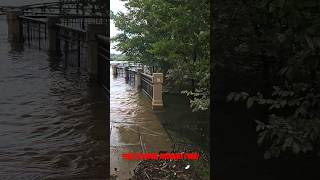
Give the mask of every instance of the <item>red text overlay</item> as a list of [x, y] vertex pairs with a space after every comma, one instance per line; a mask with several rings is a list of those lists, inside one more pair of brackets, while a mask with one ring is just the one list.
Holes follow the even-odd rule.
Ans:
[[123, 153], [122, 155], [122, 159], [129, 160], [198, 160], [199, 158], [199, 154], [197, 153], [159, 153], [161, 154], [155, 153]]

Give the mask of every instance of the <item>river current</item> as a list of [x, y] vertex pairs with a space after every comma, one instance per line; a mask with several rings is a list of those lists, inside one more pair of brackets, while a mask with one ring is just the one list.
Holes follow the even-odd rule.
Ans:
[[61, 62], [48, 56], [46, 52], [33, 49], [20, 44], [13, 43], [8, 41], [6, 16], [0, 16], [0, 141], [0, 179], [73, 179], [77, 178], [88, 179], [105, 179], [109, 176], [108, 157], [108, 147], [107, 118], [109, 113], [107, 96], [102, 88], [95, 83], [91, 82], [86, 74], [74, 68], [65, 68]]

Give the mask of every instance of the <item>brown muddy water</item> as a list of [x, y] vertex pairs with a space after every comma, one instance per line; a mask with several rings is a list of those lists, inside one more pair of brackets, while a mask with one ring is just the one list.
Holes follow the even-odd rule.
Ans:
[[113, 76], [111, 68], [110, 73], [110, 127], [111, 131], [110, 138], [110, 172], [115, 179], [127, 179], [133, 176], [133, 171], [137, 166], [139, 162], [134, 160], [130, 161], [121, 159], [121, 153], [134, 152], [147, 152], [158, 153], [162, 151], [171, 152], [173, 143], [181, 143], [191, 145], [199, 146], [204, 149], [208, 149], [209, 139], [209, 112], [195, 113], [190, 109], [189, 100], [183, 96], [175, 94], [163, 94], [164, 102], [164, 109], [160, 111], [153, 111], [151, 105], [151, 100], [140, 90], [136, 88], [134, 84], [125, 82], [123, 75]]
[[107, 96], [101, 87], [89, 81], [87, 75], [74, 68], [64, 68], [59, 61], [48, 56], [45, 51], [41, 51], [30, 49], [21, 45], [8, 42], [6, 16], [0, 16], [0, 141], [0, 179], [74, 179], [78, 178], [87, 179], [105, 179], [109, 178], [108, 151], [109, 147], [107, 125], [109, 113]]
[[123, 153], [133, 152], [135, 153], [150, 152], [169, 151], [171, 147], [171, 142], [169, 137], [155, 113], [152, 109], [150, 100], [138, 89], [131, 84], [131, 85], [125, 82], [125, 78], [121, 76], [112, 76], [112, 70], [110, 70], [111, 75], [110, 82], [110, 127], [111, 131], [110, 136], [110, 172], [112, 177], [119, 180], [132, 178], [134, 170], [140, 161], [136, 160], [126, 160], [121, 157]]

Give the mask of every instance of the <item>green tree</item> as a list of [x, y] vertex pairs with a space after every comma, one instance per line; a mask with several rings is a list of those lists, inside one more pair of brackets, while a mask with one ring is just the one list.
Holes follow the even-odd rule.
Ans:
[[[257, 120], [258, 144], [264, 144], [268, 147], [265, 153], [265, 158], [276, 157], [282, 154], [289, 153], [304, 153], [312, 151], [319, 152], [320, 130], [320, 75], [319, 71], [320, 45], [320, 2], [316, 0], [310, 0], [302, 1], [294, 0], [290, 1], [282, 0], [252, 0], [239, 2], [237, 12], [230, 13], [223, 17], [226, 22], [239, 23], [238, 27], [242, 26], [241, 31], [236, 34], [243, 34], [234, 40], [230, 46], [232, 50], [231, 54], [238, 56], [237, 62], [245, 74], [254, 71], [260, 71], [262, 75], [261, 82], [263, 88], [248, 87], [244, 87], [240, 93], [230, 93], [227, 99], [236, 101], [245, 100], [247, 107], [260, 106], [267, 107], [269, 115], [267, 120]], [[236, 19], [240, 12], [246, 20]]]
[[180, 91], [190, 97], [191, 106], [195, 111], [200, 110], [207, 110], [209, 106], [209, 81], [210, 77], [209, 58], [209, 13], [209, 0], [191, 0], [187, 1], [175, 0], [127, 0], [125, 5], [129, 13], [119, 13], [113, 16], [116, 26], [123, 32], [115, 37], [117, 51], [118, 50], [126, 54], [128, 58], [155, 67], [155, 71], [162, 72], [165, 74], [167, 86], [174, 87], [172, 90]]

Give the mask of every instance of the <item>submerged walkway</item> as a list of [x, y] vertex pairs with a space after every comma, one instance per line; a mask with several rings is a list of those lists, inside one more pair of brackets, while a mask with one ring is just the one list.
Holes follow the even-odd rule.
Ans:
[[124, 77], [113, 77], [111, 69], [110, 90], [110, 130], [111, 128], [110, 143], [111, 146], [110, 151], [110, 173], [116, 175], [118, 179], [125, 179], [131, 176], [135, 167], [138, 163], [138, 161], [131, 161], [121, 159], [121, 154], [127, 152], [150, 152], [169, 151], [171, 146], [171, 142], [169, 137], [151, 107], [151, 103], [147, 97], [142, 92], [125, 83]]

